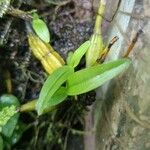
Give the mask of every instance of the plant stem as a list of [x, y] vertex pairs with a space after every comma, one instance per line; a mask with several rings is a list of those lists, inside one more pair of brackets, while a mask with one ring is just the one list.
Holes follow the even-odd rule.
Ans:
[[142, 29], [139, 29], [139, 30], [136, 34], [134, 38], [132, 39], [131, 43], [128, 48], [124, 55], [122, 56], [125, 58], [127, 58], [128, 57], [130, 53], [133, 49], [138, 39], [140, 34], [143, 33]]
[[19, 109], [20, 112], [25, 112], [34, 111], [36, 106], [37, 100], [36, 98], [35, 100], [33, 100], [25, 104], [21, 105], [21, 107]]
[[101, 0], [101, 2], [100, 2], [97, 14], [95, 23], [94, 32], [94, 33], [101, 34], [101, 26], [103, 17], [105, 10], [106, 4], [106, 0]]
[[7, 12], [7, 14], [11, 15], [12, 16], [17, 17], [24, 20], [31, 21], [33, 18], [32, 13], [35, 13], [36, 11], [37, 10], [25, 11], [11, 7], [10, 7]]
[[[36, 100], [33, 100], [22, 105], [21, 106], [19, 109], [19, 112], [26, 112], [35, 111], [36, 109], [36, 104], [38, 99], [34, 99]], [[46, 113], [50, 112], [56, 109], [56, 107], [54, 106], [53, 106], [46, 108], [43, 112], [43, 114]]]

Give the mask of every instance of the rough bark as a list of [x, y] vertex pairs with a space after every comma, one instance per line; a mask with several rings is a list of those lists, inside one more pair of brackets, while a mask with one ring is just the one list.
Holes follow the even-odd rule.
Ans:
[[[150, 90], [150, 71], [149, 67], [150, 63], [150, 53], [149, 48], [150, 44], [149, 40], [149, 33], [150, 29], [148, 7], [150, 7], [149, 1], [145, 0], [143, 1], [135, 1], [134, 7], [126, 34], [126, 37], [130, 37], [132, 38], [135, 33], [139, 28], [143, 28], [143, 33], [140, 37], [130, 57], [132, 60], [132, 64], [128, 70], [121, 76], [114, 80], [109, 84], [108, 88], [103, 87], [101, 90], [101, 102], [100, 100], [96, 102], [96, 111], [95, 115], [97, 123], [96, 124], [96, 149], [99, 150], [146, 150], [150, 149], [150, 114], [149, 110], [150, 106], [150, 100], [149, 96]], [[121, 48], [124, 49], [127, 47], [126, 41]]]

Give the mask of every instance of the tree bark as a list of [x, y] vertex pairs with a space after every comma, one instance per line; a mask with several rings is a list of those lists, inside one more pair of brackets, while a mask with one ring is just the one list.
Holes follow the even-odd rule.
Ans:
[[[150, 50], [149, 52], [150, 43], [148, 39], [150, 38], [149, 32], [150, 30], [149, 16], [149, 12], [148, 7], [150, 7], [149, 1], [146, 0], [142, 1], [135, 1], [134, 7], [129, 24], [124, 37], [133, 37], [140, 27], [144, 31], [138, 40], [133, 51], [130, 56], [132, 60], [132, 64], [128, 70], [117, 78], [111, 82], [106, 87], [106, 85], [99, 90], [100, 95], [99, 98], [102, 99], [97, 101], [95, 105], [96, 129], [95, 133], [96, 135], [96, 150], [146, 150], [150, 149], [150, 110], [149, 112], [150, 104], [150, 99], [149, 95], [150, 91], [150, 71], [149, 67], [150, 63]], [[120, 51], [126, 48], [128, 44], [125, 42], [120, 48], [118, 54], [120, 54]], [[122, 23], [121, 27], [125, 33], [124, 26]], [[115, 34], [113, 28], [111, 31]], [[126, 41], [131, 41], [131, 39], [127, 39]], [[115, 19], [119, 19], [118, 15]], [[115, 53], [111, 53], [110, 57]], [[130, 14], [126, 14], [127, 16]], [[142, 17], [145, 16], [145, 18]]]

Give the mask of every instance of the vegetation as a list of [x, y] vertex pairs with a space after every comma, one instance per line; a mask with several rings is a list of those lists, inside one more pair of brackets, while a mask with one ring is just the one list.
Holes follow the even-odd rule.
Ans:
[[[128, 68], [131, 62], [129, 58], [122, 58], [118, 60], [113, 61], [105, 62], [104, 61], [110, 49], [110, 46], [105, 44], [101, 33], [101, 25], [106, 4], [104, 0], [100, 4], [97, 15], [95, 24], [94, 31], [90, 39], [84, 42], [78, 49], [73, 52], [69, 53], [66, 63], [64, 60], [53, 48], [50, 43], [50, 33], [46, 24], [35, 12], [30, 14], [30, 19], [26, 23], [27, 30], [28, 34], [28, 38], [29, 46], [33, 54], [41, 63], [44, 69], [47, 73], [47, 78], [44, 82], [40, 92], [39, 96], [36, 100], [32, 100], [24, 104], [21, 103], [14, 95], [10, 94], [3, 94], [0, 98], [0, 150], [4, 149], [2, 148], [8, 149], [20, 139], [24, 131], [26, 131], [36, 124], [36, 120], [40, 118], [39, 116], [47, 113], [50, 117], [50, 123], [49, 124], [42, 119], [42, 122], [36, 130], [37, 136], [39, 131], [43, 126], [47, 126], [47, 130], [45, 144], [48, 140], [51, 144], [52, 149], [54, 145], [59, 143], [61, 148], [64, 147], [65, 143], [62, 139], [62, 135], [68, 135], [69, 132], [78, 133], [83, 132], [72, 128], [72, 124], [75, 124], [76, 119], [83, 121], [83, 114], [87, 107], [81, 104], [83, 98], [79, 98], [81, 94], [87, 93], [97, 88], [118, 75]], [[24, 112], [28, 112], [29, 116], [34, 118], [35, 122], [29, 125], [22, 123], [18, 116]], [[84, 67], [80, 68], [80, 64], [83, 57], [85, 57], [86, 63]], [[11, 81], [7, 84], [7, 88], [11, 93]], [[8, 11], [4, 9], [0, 16], [1, 18]], [[69, 109], [68, 112], [63, 114], [63, 112], [66, 108]], [[4, 6], [3, 0], [1, 0], [0, 7]], [[9, 7], [10, 1], [6, 1], [7, 7]], [[37, 115], [31, 112], [36, 110]], [[27, 15], [27, 12], [21, 12], [23, 14]], [[34, 142], [36, 143], [37, 139], [35, 136]], [[74, 111], [75, 114], [68, 114]], [[65, 129], [65, 134], [64, 132], [61, 128]], [[18, 15], [20, 16], [20, 11]]]

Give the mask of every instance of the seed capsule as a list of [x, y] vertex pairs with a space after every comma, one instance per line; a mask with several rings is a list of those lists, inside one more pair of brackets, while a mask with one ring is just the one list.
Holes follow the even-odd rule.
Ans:
[[39, 60], [40, 60], [44, 68], [48, 74], [50, 74], [55, 70], [60, 67], [64, 65], [65, 63], [62, 57], [55, 51], [54, 50], [51, 46], [50, 44], [46, 43], [41, 40], [35, 35], [31, 33], [29, 33], [28, 38], [29, 44], [32, 51], [35, 57]]

